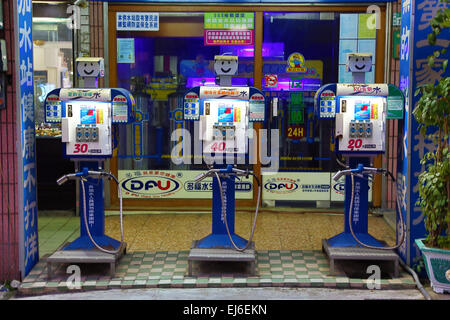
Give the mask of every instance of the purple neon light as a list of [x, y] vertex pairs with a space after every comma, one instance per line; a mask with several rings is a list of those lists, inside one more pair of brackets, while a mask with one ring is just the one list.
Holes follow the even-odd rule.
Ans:
[[[263, 42], [262, 55], [264, 57], [279, 57], [284, 58], [284, 42]], [[222, 53], [229, 52], [233, 55], [240, 57], [254, 57], [254, 46], [223, 46], [221, 49]]]
[[263, 90], [266, 91], [315, 91], [319, 89], [321, 84], [321, 79], [308, 78], [304, 78], [303, 81], [303, 90], [296, 90], [290, 89], [289, 83], [289, 79], [287, 78], [278, 78], [277, 85], [278, 86], [272, 87], [264, 87], [264, 78], [263, 81]]
[[[217, 86], [214, 78], [207, 78], [193, 77], [189, 77], [187, 78], [186, 87], [190, 88], [198, 86]], [[253, 85], [253, 78], [245, 78], [233, 77], [232, 80], [232, 85], [234, 86], [238, 86]], [[250, 81], [250, 84], [247, 83]]]

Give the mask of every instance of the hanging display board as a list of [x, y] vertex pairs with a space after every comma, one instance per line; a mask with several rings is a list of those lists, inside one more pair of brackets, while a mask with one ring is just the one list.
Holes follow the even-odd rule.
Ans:
[[116, 31], [159, 31], [159, 13], [145, 12], [116, 12]]
[[212, 12], [204, 14], [204, 42], [205, 46], [224, 45], [254, 45], [254, 13], [246, 12]]

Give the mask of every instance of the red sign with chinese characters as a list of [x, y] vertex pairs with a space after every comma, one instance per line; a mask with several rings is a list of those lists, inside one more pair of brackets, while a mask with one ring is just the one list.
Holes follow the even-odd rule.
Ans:
[[254, 30], [243, 30], [221, 29], [210, 29], [205, 31], [204, 38], [204, 44], [209, 46], [214, 45], [254, 45]]

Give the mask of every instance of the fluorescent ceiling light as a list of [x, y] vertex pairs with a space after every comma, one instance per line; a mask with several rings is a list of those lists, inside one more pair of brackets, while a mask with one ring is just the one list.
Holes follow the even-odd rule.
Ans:
[[33, 23], [66, 23], [69, 21], [71, 21], [71, 18], [63, 18], [45, 17], [33, 17], [32, 19]]
[[68, 1], [37, 1], [33, 0], [32, 3], [41, 4], [48, 4], [52, 5], [63, 4], [68, 4]]

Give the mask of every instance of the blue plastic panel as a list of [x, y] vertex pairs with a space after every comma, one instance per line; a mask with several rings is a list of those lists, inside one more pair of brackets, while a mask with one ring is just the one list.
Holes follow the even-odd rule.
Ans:
[[326, 119], [335, 118], [337, 104], [336, 101], [336, 84], [328, 84], [321, 87], [316, 93], [314, 100], [314, 106], [315, 110], [314, 110], [316, 117], [322, 119]]
[[[61, 123], [62, 102], [66, 100], [75, 100], [79, 99], [88, 100], [85, 95], [89, 94], [90, 89], [79, 88], [65, 89], [58, 88], [53, 90], [47, 94], [44, 104], [45, 112], [45, 123]], [[112, 88], [114, 89], [101, 89], [107, 91], [109, 90], [110, 98], [108, 99], [93, 98], [93, 101], [108, 101], [112, 102], [113, 124], [122, 124], [134, 122], [136, 107], [134, 97], [127, 90], [119, 88]], [[64, 98], [69, 90], [77, 94], [77, 97], [72, 97]], [[62, 94], [62, 90], [66, 92], [65, 94]]]
[[44, 108], [45, 112], [44, 121], [47, 123], [60, 123], [61, 121], [61, 102], [59, 98], [59, 95], [60, 89], [55, 89], [50, 92], [47, 95], [44, 102]]

